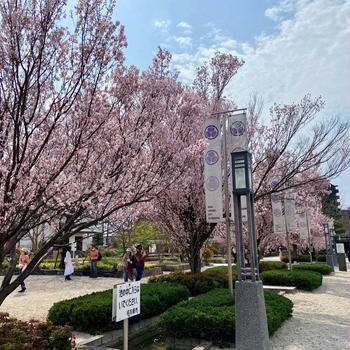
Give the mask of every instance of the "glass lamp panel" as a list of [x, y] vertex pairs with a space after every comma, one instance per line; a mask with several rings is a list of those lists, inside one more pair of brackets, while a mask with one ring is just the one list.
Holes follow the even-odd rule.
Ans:
[[246, 183], [245, 168], [235, 168], [235, 184], [236, 189], [245, 189], [246, 187]]

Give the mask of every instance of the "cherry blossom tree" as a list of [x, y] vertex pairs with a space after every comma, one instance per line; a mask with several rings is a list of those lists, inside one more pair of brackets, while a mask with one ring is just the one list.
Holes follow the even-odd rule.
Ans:
[[[306, 95], [300, 102], [289, 105], [275, 105], [270, 109], [269, 118], [263, 122], [261, 113], [262, 109], [257, 98], [253, 98], [248, 108], [249, 138], [249, 147], [253, 155], [253, 171], [259, 247], [261, 254], [269, 246], [278, 246], [281, 240], [272, 234], [272, 219], [270, 215], [270, 194], [293, 189], [297, 191], [311, 191], [313, 198], [324, 191], [325, 179], [334, 177], [349, 167], [349, 144], [347, 136], [350, 124], [336, 117], [321, 121], [319, 113], [325, 104], [321, 98], [312, 99], [310, 95]], [[200, 272], [200, 250], [206, 240], [221, 230], [223, 225], [209, 224], [205, 221], [205, 204], [203, 185], [203, 164], [201, 155], [192, 165], [191, 170], [181, 178], [181, 182], [162, 194], [153, 208], [153, 214], [159, 224], [179, 245], [189, 258], [192, 272]], [[209, 63], [198, 69], [197, 76], [194, 83], [195, 88], [205, 100], [208, 110], [207, 117], [212, 112], [219, 112], [235, 105], [232, 101], [223, 96], [224, 89], [243, 63], [230, 55], [217, 54]], [[199, 125], [192, 124], [192, 128], [197, 130], [196, 138], [201, 139], [202, 120], [197, 120]], [[279, 181], [272, 189], [269, 184], [271, 176], [278, 176]], [[315, 227], [320, 227], [320, 221], [314, 223]]]
[[[42, 1], [5, 2], [0, 5], [1, 32], [0, 37], [0, 157], [0, 263], [8, 256], [10, 264], [0, 288], [0, 304], [33, 270], [55, 244], [82, 230], [118, 213], [121, 209], [130, 207], [136, 203], [149, 201], [177, 180], [202, 149], [201, 141], [189, 143], [177, 137], [180, 132], [189, 134], [190, 116], [203, 115], [203, 106], [200, 96], [177, 82], [176, 76], [165, 69], [169, 57], [168, 53], [160, 49], [148, 71], [141, 72], [135, 67], [125, 67], [122, 49], [127, 45], [123, 27], [111, 19], [115, 2], [99, 0], [78, 1], [71, 19], [75, 25], [72, 30], [64, 27], [65, 12], [64, 1]], [[16, 263], [16, 245], [29, 231], [48, 224], [53, 232], [34, 255], [23, 274], [13, 279]]]

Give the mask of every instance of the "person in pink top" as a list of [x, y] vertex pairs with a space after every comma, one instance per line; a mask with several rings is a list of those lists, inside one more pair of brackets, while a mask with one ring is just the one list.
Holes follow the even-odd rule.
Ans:
[[90, 257], [91, 261], [90, 272], [90, 278], [97, 278], [98, 274], [97, 268], [97, 264], [99, 253], [98, 249], [94, 246], [92, 245], [89, 249]]
[[[28, 256], [26, 251], [22, 249], [21, 249], [20, 253], [19, 262], [19, 274], [21, 275], [29, 263], [30, 261], [29, 256]], [[23, 292], [27, 289], [26, 288], [24, 281], [22, 281], [20, 285], [21, 285], [21, 290], [18, 292]]]

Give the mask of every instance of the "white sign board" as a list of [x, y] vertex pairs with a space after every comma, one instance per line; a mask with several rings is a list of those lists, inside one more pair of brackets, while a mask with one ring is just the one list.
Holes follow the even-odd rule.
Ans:
[[336, 249], [337, 253], [345, 253], [344, 244], [342, 243], [336, 243]]
[[118, 284], [114, 285], [113, 290], [112, 320], [118, 322], [140, 314], [140, 281], [135, 282], [130, 282]]

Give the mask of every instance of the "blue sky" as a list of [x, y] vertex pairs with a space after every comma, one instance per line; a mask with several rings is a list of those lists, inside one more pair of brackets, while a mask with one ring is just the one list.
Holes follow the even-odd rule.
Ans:
[[[150, 65], [159, 44], [173, 54], [173, 68], [180, 72], [180, 78], [185, 82], [192, 82], [196, 68], [209, 59], [217, 51], [233, 53], [246, 61], [225, 93], [234, 99], [239, 107], [245, 107], [252, 93], [257, 93], [264, 99], [265, 113], [274, 102], [283, 103], [297, 102], [309, 91], [314, 97], [322, 95], [327, 105], [320, 115], [322, 119], [336, 114], [345, 119], [349, 119], [350, 107], [350, 40], [350, 0], [149, 0], [118, 0], [115, 16], [125, 27], [125, 31], [128, 41], [128, 47], [125, 51], [127, 65], [133, 64], [144, 70]], [[350, 207], [350, 170], [331, 180], [333, 184], [339, 185], [342, 207]]]

